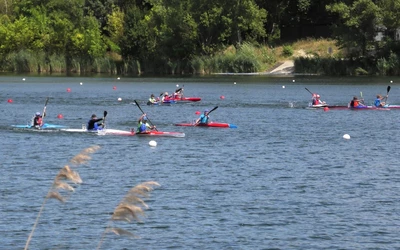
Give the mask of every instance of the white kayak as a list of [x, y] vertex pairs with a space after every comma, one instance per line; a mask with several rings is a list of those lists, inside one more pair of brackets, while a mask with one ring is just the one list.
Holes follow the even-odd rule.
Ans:
[[117, 135], [132, 136], [136, 135], [134, 131], [130, 131], [113, 129], [107, 129], [109, 128], [98, 130], [88, 130], [85, 128], [81, 128], [79, 129], [61, 129], [59, 130], [64, 132], [81, 133], [88, 133], [100, 135]]

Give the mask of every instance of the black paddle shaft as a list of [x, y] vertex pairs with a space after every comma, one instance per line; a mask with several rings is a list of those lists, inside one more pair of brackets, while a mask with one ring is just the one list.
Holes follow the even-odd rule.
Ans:
[[[141, 108], [137, 101], [135, 99], [134, 101], [135, 103], [142, 113], [142, 114], [146, 114], [145, 113]], [[147, 118], [147, 119], [154, 128], [155, 126], [154, 125], [148, 117]], [[156, 127], [155, 129], [157, 131], [158, 131]]]

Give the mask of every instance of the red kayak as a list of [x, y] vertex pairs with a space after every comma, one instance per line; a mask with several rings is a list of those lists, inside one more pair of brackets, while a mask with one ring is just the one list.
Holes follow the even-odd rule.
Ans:
[[154, 136], [171, 137], [185, 137], [185, 133], [179, 132], [168, 132], [158, 131], [152, 130], [154, 131], [148, 131], [144, 132], [136, 133], [137, 136]]
[[196, 102], [201, 101], [201, 98], [199, 97], [176, 97], [169, 99], [177, 102]]
[[200, 124], [202, 123], [197, 124], [197, 125], [193, 123], [180, 123], [174, 125], [176, 126], [182, 126], [199, 127], [209, 127], [226, 128], [237, 128], [237, 126], [233, 124], [226, 123], [214, 122], [210, 122], [206, 124]]

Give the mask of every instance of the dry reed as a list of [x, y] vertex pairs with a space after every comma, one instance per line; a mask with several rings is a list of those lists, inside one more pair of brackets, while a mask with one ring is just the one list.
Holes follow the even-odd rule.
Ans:
[[[27, 250], [28, 248], [34, 232], [38, 224], [41, 214], [48, 199], [56, 199], [64, 203], [68, 199], [71, 192], [74, 192], [74, 189], [68, 182], [76, 184], [81, 184], [82, 180], [77, 172], [72, 169], [69, 165], [65, 165], [59, 172], [56, 176], [51, 187], [46, 196], [43, 202], [36, 219], [30, 234], [28, 238], [24, 249]], [[89, 155], [97, 151], [100, 147], [96, 145], [90, 147], [83, 150], [77, 155], [73, 157], [70, 161], [70, 163], [77, 167], [88, 162], [91, 159]], [[68, 197], [63, 196], [59, 191], [67, 192]]]
[[149, 193], [153, 190], [153, 186], [160, 186], [159, 183], [153, 181], [149, 181], [140, 184], [130, 189], [126, 195], [116, 207], [106, 228], [103, 233], [97, 248], [99, 250], [104, 240], [106, 233], [111, 232], [115, 233], [117, 235], [124, 235], [136, 238], [140, 238], [139, 237], [128, 231], [120, 228], [112, 227], [112, 221], [125, 221], [130, 222], [134, 220], [141, 222], [140, 217], [145, 217], [144, 209], [148, 209], [148, 205], [142, 200], [149, 197]]

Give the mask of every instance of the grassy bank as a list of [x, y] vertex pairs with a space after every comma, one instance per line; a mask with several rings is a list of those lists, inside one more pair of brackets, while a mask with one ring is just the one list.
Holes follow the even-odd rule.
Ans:
[[[94, 73], [127, 74], [135, 75], [143, 73], [168, 74], [194, 74], [231, 73], [245, 73], [264, 72], [269, 70], [278, 64], [287, 60], [296, 60], [296, 58], [341, 58], [341, 52], [335, 45], [335, 41], [323, 39], [306, 39], [289, 44], [285, 44], [275, 47], [270, 47], [263, 45], [254, 45], [249, 43], [245, 43], [239, 46], [230, 46], [213, 56], [198, 56], [193, 58], [189, 61], [164, 61], [160, 58], [150, 62], [128, 61], [123, 61], [121, 57], [117, 55], [106, 55], [102, 58], [70, 58], [66, 59], [65, 55], [54, 54], [52, 55], [47, 55], [43, 52], [37, 54], [27, 51], [14, 52], [0, 58], [0, 71], [4, 72], [25, 73]], [[303, 69], [309, 71], [316, 71], [311, 66], [314, 62], [311, 60], [307, 61], [303, 60], [301, 64]]]

